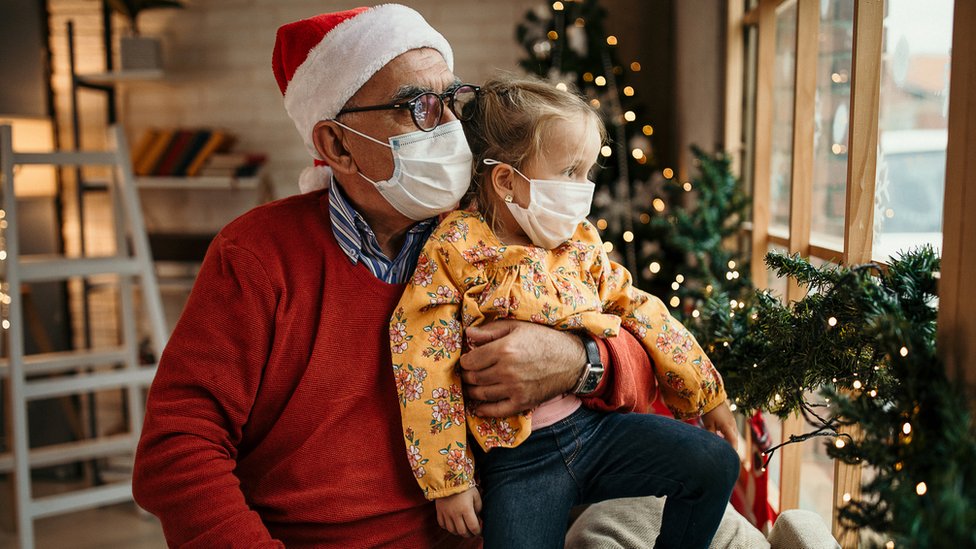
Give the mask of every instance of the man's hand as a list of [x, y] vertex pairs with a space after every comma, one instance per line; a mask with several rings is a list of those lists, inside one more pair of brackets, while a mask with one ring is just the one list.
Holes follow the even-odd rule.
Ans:
[[727, 402], [724, 402], [702, 416], [702, 420], [704, 427], [708, 430], [720, 435], [729, 442], [733, 449], [737, 449], [737, 426], [735, 420]]
[[453, 534], [467, 538], [481, 534], [481, 523], [478, 515], [481, 511], [482, 505], [480, 494], [476, 488], [471, 488], [466, 491], [443, 498], [435, 500], [436, 511], [438, 523], [442, 528]]
[[498, 320], [479, 327], [469, 327], [465, 333], [470, 350], [460, 358], [461, 376], [466, 397], [473, 401], [481, 401], [474, 409], [476, 415], [490, 417], [504, 417], [528, 410], [557, 395], [570, 391], [579, 377], [586, 360], [585, 351], [579, 338], [574, 334], [527, 322], [512, 320]]

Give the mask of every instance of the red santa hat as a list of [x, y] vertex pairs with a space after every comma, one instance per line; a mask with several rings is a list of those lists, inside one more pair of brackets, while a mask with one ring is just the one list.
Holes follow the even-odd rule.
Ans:
[[319, 15], [284, 25], [278, 29], [272, 62], [273, 71], [284, 98], [284, 104], [308, 150], [316, 160], [314, 169], [308, 168], [299, 180], [303, 192], [326, 186], [328, 178], [327, 166], [313, 145], [312, 130], [317, 122], [333, 118], [347, 101], [377, 72], [397, 56], [412, 49], [428, 47], [440, 51], [449, 68], [453, 71], [453, 52], [447, 40], [427, 23], [425, 19], [413, 9], [398, 4], [385, 4], [372, 7], [362, 7], [340, 12]]

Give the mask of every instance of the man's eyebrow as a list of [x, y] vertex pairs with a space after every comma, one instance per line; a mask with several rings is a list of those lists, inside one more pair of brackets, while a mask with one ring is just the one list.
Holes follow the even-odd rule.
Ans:
[[[428, 86], [422, 86], [409, 84], [401, 86], [393, 96], [391, 101], [398, 102], [412, 99], [424, 93], [433, 92], [432, 88]], [[462, 82], [459, 78], [455, 78], [451, 85], [446, 88], [445, 92], [449, 92], [454, 90], [461, 86]]]

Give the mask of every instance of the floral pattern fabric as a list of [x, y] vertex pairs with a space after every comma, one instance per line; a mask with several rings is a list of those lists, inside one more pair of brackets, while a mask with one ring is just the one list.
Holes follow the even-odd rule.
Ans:
[[581, 223], [572, 239], [552, 250], [529, 246], [507, 246], [498, 241], [480, 213], [456, 211], [447, 216], [429, 238], [392, 318], [389, 330], [395, 380], [401, 409], [407, 453], [412, 472], [429, 500], [464, 491], [473, 485], [474, 460], [468, 445], [469, 437], [487, 451], [496, 447], [515, 447], [531, 433], [531, 413], [504, 418], [481, 418], [472, 414], [463, 399], [458, 366], [465, 328], [500, 318], [530, 321], [563, 330], [584, 330], [598, 337], [615, 337], [623, 327], [641, 341], [651, 357], [665, 404], [677, 418], [695, 417], [712, 409], [726, 398], [721, 377], [689, 331], [668, 313], [667, 307], [659, 299], [632, 286], [629, 272], [609, 260], [595, 228], [587, 222]]

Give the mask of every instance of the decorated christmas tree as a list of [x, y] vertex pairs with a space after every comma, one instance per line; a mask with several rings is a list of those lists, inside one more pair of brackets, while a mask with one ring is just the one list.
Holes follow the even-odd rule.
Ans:
[[[808, 433], [793, 436], [786, 444], [825, 436], [830, 457], [868, 466], [861, 497], [852, 499], [839, 511], [842, 522], [847, 528], [868, 528], [894, 542], [894, 547], [976, 547], [976, 431], [965, 400], [958, 387], [948, 380], [935, 348], [936, 290], [939, 261], [932, 248], [924, 248], [893, 258], [886, 270], [875, 264], [846, 267], [815, 267], [795, 256], [768, 254], [766, 263], [781, 276], [791, 276], [811, 290], [802, 300], [789, 304], [762, 290], [730, 307], [731, 300], [719, 292], [710, 297], [696, 325], [714, 361], [721, 365], [728, 392], [741, 411], [765, 410], [783, 417], [799, 411], [811, 425]], [[860, 434], [853, 438], [839, 430], [842, 426], [860, 426]]]
[[654, 129], [646, 119], [635, 88], [627, 82], [629, 74], [642, 70], [639, 62], [620, 63], [616, 48], [619, 39], [605, 29], [606, 10], [596, 0], [554, 1], [529, 11], [515, 33], [527, 56], [519, 63], [525, 71], [550, 80], [563, 89], [572, 89], [586, 96], [603, 119], [609, 133], [609, 142], [601, 150], [602, 169], [591, 176], [597, 186], [591, 218], [601, 233], [608, 251], [638, 277], [638, 285], [648, 274], [646, 256], [638, 244], [654, 240], [648, 211], [650, 200], [642, 190], [652, 173], [654, 162], [650, 137]]

